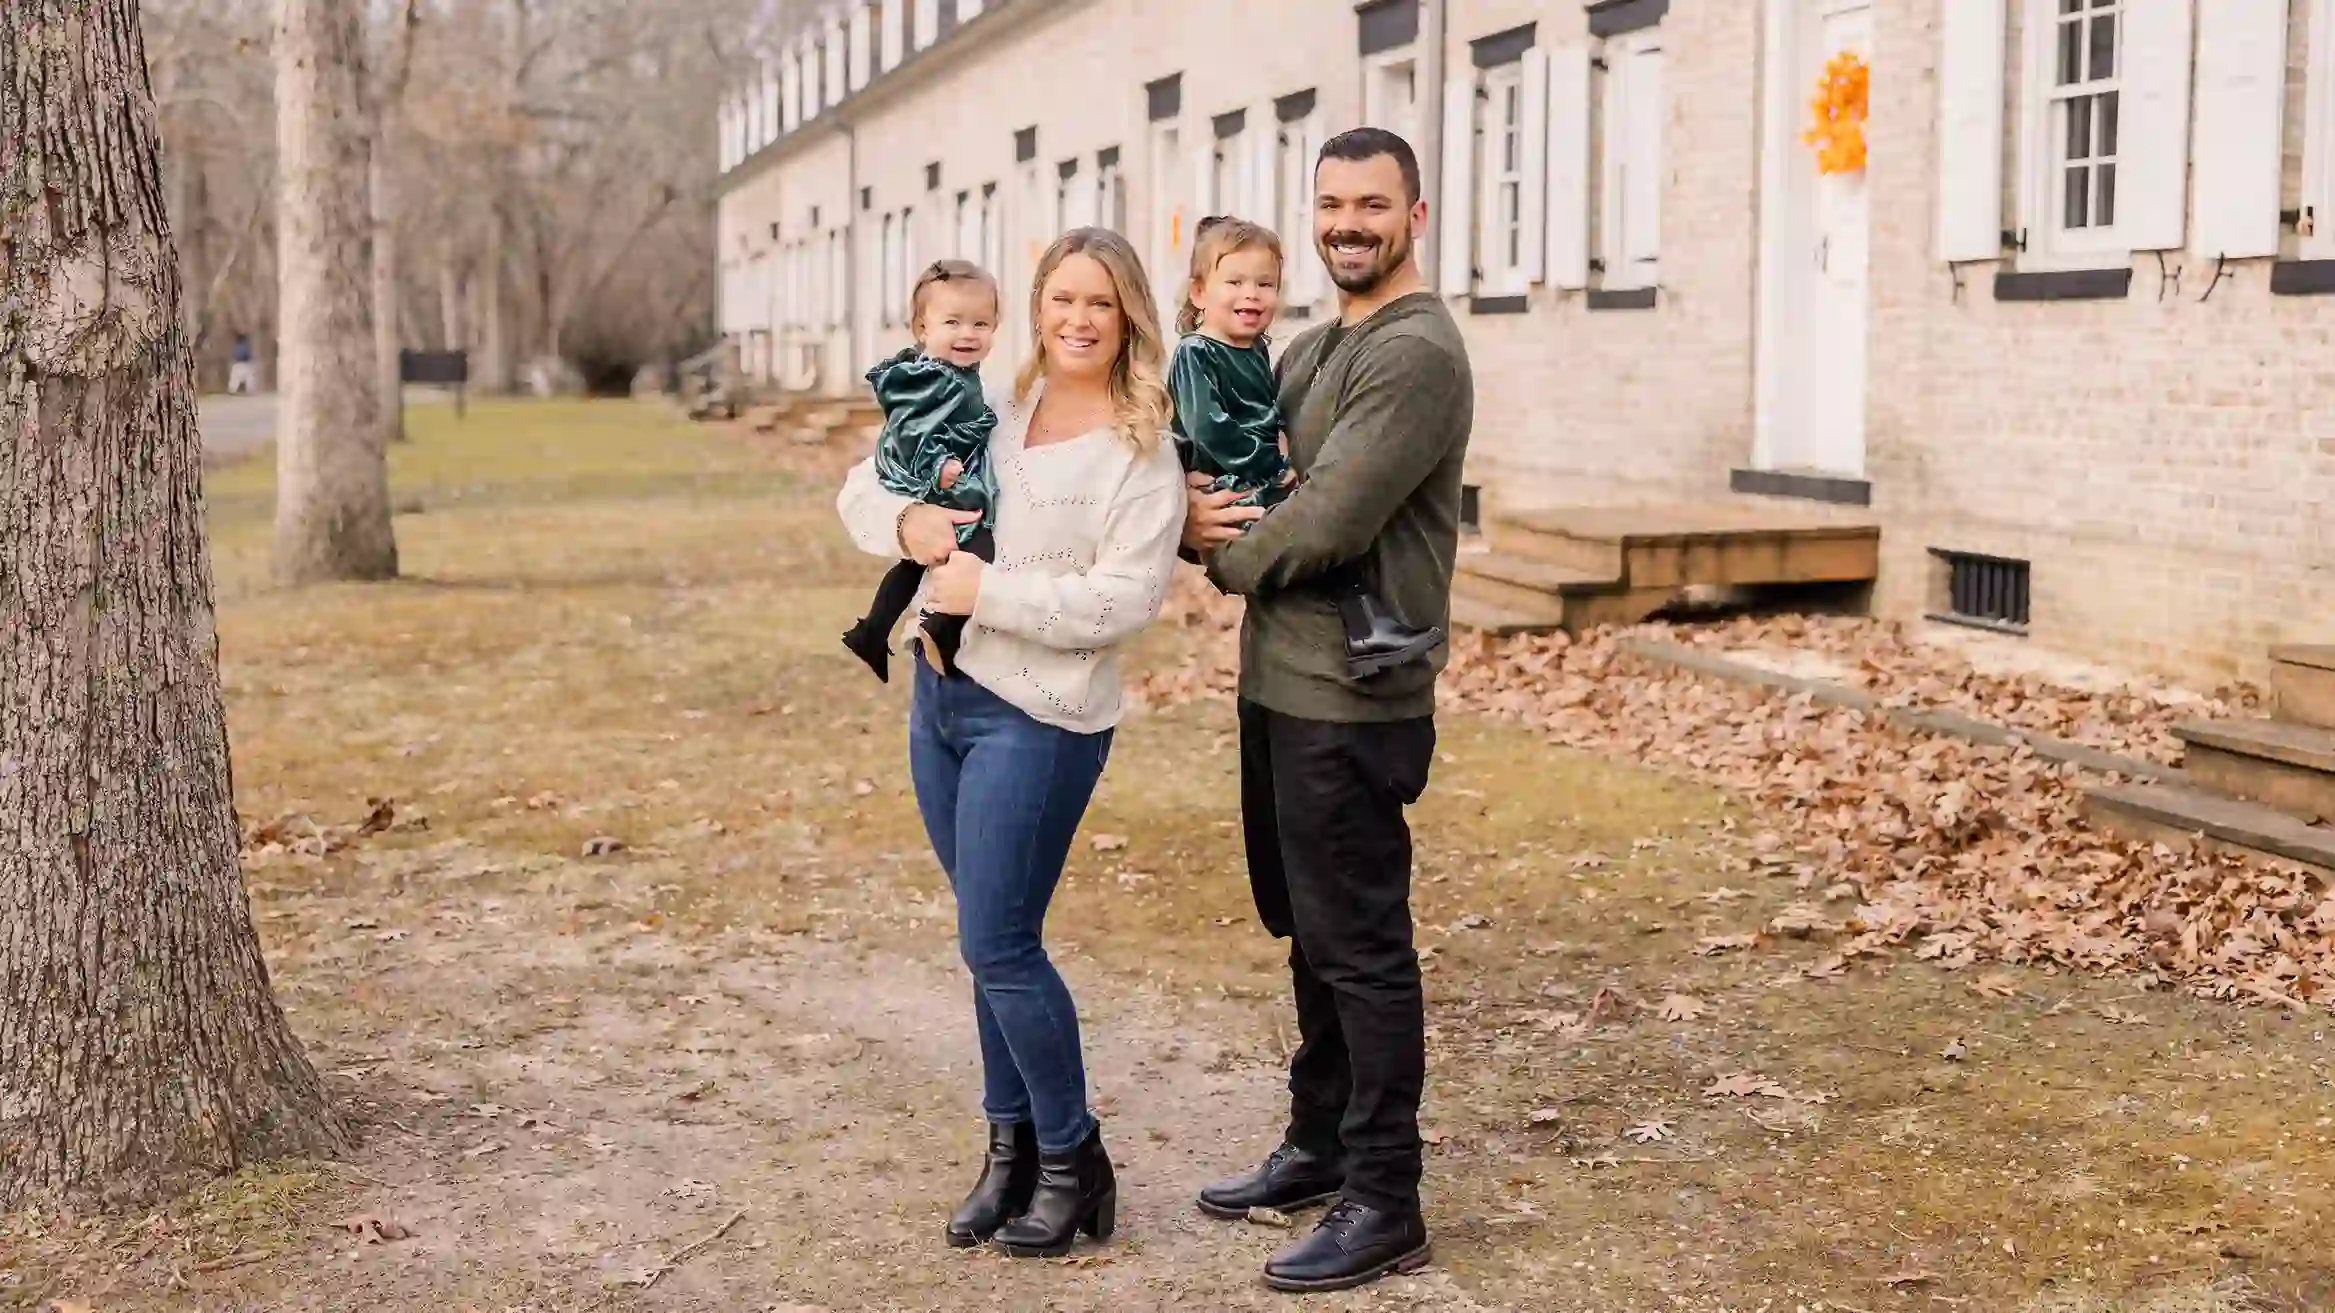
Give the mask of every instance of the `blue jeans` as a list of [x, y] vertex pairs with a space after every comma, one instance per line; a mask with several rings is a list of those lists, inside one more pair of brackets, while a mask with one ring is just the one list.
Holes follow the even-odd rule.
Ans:
[[984, 1071], [983, 1111], [992, 1123], [1033, 1123], [1041, 1150], [1060, 1153], [1075, 1149], [1093, 1130], [1074, 1002], [1042, 945], [1043, 922], [1070, 848], [1108, 756], [1113, 733], [1082, 734], [1044, 725], [965, 676], [943, 678], [917, 659], [910, 729], [910, 769], [924, 825], [958, 902], [959, 948], [974, 981], [975, 1011]]

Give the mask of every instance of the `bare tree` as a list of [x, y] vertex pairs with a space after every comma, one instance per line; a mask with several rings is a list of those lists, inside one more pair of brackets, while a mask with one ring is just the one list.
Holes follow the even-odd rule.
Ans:
[[401, 386], [401, 329], [397, 218], [397, 164], [403, 137], [402, 118], [405, 93], [410, 82], [416, 36], [421, 21], [420, 0], [406, 0], [391, 43], [389, 74], [374, 105], [369, 178], [372, 207], [372, 289], [375, 313], [375, 361], [385, 439], [403, 441], [402, 409], [395, 402]]
[[279, 170], [281, 385], [274, 562], [277, 579], [287, 584], [393, 578], [398, 566], [390, 512], [374, 332], [365, 89], [365, 28], [361, 0], [279, 0], [274, 40]]
[[177, 255], [166, 218], [157, 114], [133, 0], [9, 0], [0, 6], [0, 386], [0, 688], [0, 1179], [0, 1210], [33, 1201], [140, 1201], [255, 1159], [337, 1149], [344, 1136], [273, 995], [239, 871], [200, 484], [201, 456]]

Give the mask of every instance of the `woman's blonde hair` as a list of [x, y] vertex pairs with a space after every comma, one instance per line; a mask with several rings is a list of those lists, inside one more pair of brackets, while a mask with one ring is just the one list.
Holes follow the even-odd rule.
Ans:
[[1193, 298], [1224, 259], [1243, 250], [1262, 250], [1270, 253], [1277, 264], [1284, 261], [1283, 247], [1277, 234], [1261, 225], [1230, 216], [1211, 216], [1201, 220], [1194, 230], [1194, 247], [1190, 273], [1177, 318], [1178, 332], [1185, 334], [1198, 332], [1203, 314]]
[[1066, 259], [1080, 254], [1096, 260], [1113, 282], [1123, 327], [1121, 347], [1111, 369], [1109, 389], [1116, 408], [1115, 428], [1141, 452], [1154, 450], [1171, 414], [1170, 396], [1164, 380], [1165, 352], [1156, 306], [1139, 258], [1125, 238], [1107, 229], [1088, 227], [1067, 231], [1046, 250], [1037, 267], [1030, 292], [1031, 355], [1016, 377], [1016, 399], [1025, 401], [1047, 370], [1042, 324], [1042, 302], [1045, 283]]
[[907, 324], [912, 334], [922, 334], [921, 320], [930, 289], [943, 283], [970, 282], [981, 284], [990, 295], [994, 314], [1002, 315], [1002, 296], [996, 280], [985, 270], [969, 261], [952, 258], [944, 258], [933, 262], [924, 269], [915, 282], [911, 291]]

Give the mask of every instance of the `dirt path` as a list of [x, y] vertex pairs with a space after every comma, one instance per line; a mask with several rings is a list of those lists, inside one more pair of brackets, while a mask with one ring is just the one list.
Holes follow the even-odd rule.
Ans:
[[[803, 470], [628, 406], [487, 409], [400, 452], [401, 546], [416, 578], [386, 590], [267, 590], [263, 468], [226, 470], [213, 498], [239, 803], [256, 830], [247, 872], [283, 999], [365, 1134], [350, 1163], [262, 1168], [149, 1218], [0, 1218], [0, 1307], [118, 1310], [759, 1310], [1279, 1308], [2179, 1313], [2335, 1307], [2324, 1238], [2335, 1231], [2335, 1086], [2324, 1020], [2180, 999], [2137, 980], [1887, 962], [1829, 975], [1822, 936], [1710, 950], [1830, 887], [1826, 872], [1724, 795], [1471, 716], [1448, 720], [1436, 784], [1420, 812], [1419, 920], [1430, 973], [1433, 1269], [1352, 1298], [1296, 1301], [1265, 1293], [1254, 1273], [1286, 1233], [1198, 1217], [1189, 1191], [1271, 1147], [1290, 1026], [1275, 946], [1254, 927], [1237, 855], [1230, 709], [1208, 703], [1130, 721], [1073, 864], [1051, 939], [1080, 999], [1099, 1110], [1124, 1179], [1120, 1238], [1056, 1264], [947, 1252], [936, 1237], [977, 1149], [976, 1065], [950, 906], [920, 838], [900, 766], [902, 704], [833, 646], [870, 580], [827, 523], [825, 470]], [[380, 797], [398, 800], [386, 831], [345, 832]], [[380, 1218], [382, 1240], [334, 1228]]]

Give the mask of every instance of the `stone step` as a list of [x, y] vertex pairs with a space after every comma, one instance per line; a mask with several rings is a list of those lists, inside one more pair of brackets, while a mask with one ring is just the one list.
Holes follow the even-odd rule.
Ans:
[[2335, 732], [2295, 722], [2275, 720], [2228, 720], [2177, 724], [2174, 732], [2186, 744], [2183, 771], [2208, 787], [2230, 795], [2275, 807], [2308, 821], [2335, 818]]
[[2273, 649], [2273, 688], [2277, 715], [2282, 719], [2326, 729], [2335, 729], [2335, 645], [2293, 645]]
[[2335, 878], [2335, 829], [2312, 825], [2271, 807], [2175, 783], [2133, 784], [2096, 789], [2087, 796], [2086, 811], [2095, 823], [2126, 838], [2141, 842], [2180, 841], [2199, 837], [2212, 844], [2299, 862]]

